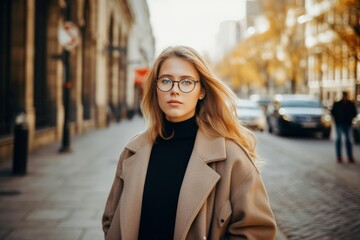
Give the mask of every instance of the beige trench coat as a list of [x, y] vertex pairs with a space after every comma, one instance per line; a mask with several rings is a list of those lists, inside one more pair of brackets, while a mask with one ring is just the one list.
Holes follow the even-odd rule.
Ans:
[[[224, 239], [253, 239], [268, 240], [275, 239], [275, 233], [276, 227], [274, 217], [269, 205], [268, 197], [258, 170], [248, 156], [245, 150], [233, 142], [222, 137], [212, 138], [205, 135], [202, 131], [198, 130], [193, 151], [188, 164], [179, 195], [175, 226], [174, 239], [178, 240], [183, 239], [198, 240], [211, 239], [215, 240]], [[134, 240], [138, 238], [138, 230], [140, 221], [142, 202], [142, 195], [152, 146], [148, 132], [143, 132], [131, 140], [125, 148], [120, 157], [114, 181], [106, 204], [102, 222], [106, 240]]]

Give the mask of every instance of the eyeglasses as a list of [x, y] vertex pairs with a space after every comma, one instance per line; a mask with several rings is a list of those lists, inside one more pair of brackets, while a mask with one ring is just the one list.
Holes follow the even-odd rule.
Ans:
[[161, 91], [166, 92], [170, 91], [174, 86], [175, 83], [178, 83], [179, 90], [185, 93], [187, 93], [192, 92], [196, 85], [196, 83], [201, 82], [198, 80], [188, 79], [186, 78], [179, 81], [177, 81], [173, 80], [168, 77], [163, 77], [156, 80], [155, 80], [157, 88]]

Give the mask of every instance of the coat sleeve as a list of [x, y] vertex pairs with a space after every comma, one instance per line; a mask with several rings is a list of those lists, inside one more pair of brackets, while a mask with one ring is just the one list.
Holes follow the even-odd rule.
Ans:
[[105, 235], [106, 236], [108, 231], [110, 227], [116, 210], [118, 206], [119, 200], [122, 192], [123, 186], [123, 182], [121, 178], [120, 177], [122, 173], [122, 164], [128, 152], [129, 151], [125, 149], [121, 154], [118, 163], [114, 181], [113, 182], [111, 189], [106, 202], [104, 211], [102, 219], [102, 228]]
[[[228, 239], [232, 239], [271, 240], [275, 239], [276, 227], [275, 219], [270, 206], [269, 199], [259, 172], [256, 167], [251, 164], [247, 168], [248, 170], [239, 181], [237, 181], [235, 186], [232, 190], [230, 200], [232, 212], [230, 221], [227, 230], [227, 235]], [[243, 172], [240, 168], [238, 172], [238, 173]]]

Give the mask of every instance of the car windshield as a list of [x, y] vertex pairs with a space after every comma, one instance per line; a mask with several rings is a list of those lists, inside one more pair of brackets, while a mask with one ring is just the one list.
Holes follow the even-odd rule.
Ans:
[[259, 107], [257, 103], [256, 102], [248, 101], [238, 101], [237, 106], [238, 109], [242, 109], [255, 110], [259, 109]]
[[321, 107], [321, 106], [320, 102], [315, 101], [311, 101], [303, 100], [302, 101], [296, 100], [286, 100], [288, 101], [283, 101], [281, 105], [283, 106], [281, 107], [294, 107], [311, 108], [317, 108]]
[[258, 101], [257, 101], [259, 105], [266, 106], [272, 101], [269, 99], [263, 99]]
[[238, 106], [238, 109], [243, 109], [254, 110], [258, 110], [258, 107], [254, 106]]

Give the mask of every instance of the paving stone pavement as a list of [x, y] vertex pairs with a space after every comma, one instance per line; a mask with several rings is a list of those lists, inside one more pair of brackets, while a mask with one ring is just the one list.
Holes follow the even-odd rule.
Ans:
[[133, 135], [143, 129], [144, 125], [142, 118], [137, 117], [132, 121], [123, 121], [118, 124], [112, 124], [109, 128], [92, 131], [72, 138], [72, 153], [64, 154], [58, 154], [59, 143], [52, 144], [35, 151], [28, 158], [28, 174], [24, 176], [11, 176], [11, 161], [0, 162], [0, 239], [11, 240], [82, 240], [103, 239], [103, 234], [101, 228], [101, 218], [106, 198], [110, 189], [115, 173], [116, 166], [119, 155], [124, 146]]
[[[261, 156], [267, 156], [266, 164], [263, 175], [278, 225], [288, 240], [360, 240], [360, 164], [336, 164], [335, 159], [335, 153], [334, 140], [330, 141], [307, 139], [303, 141], [291, 138], [280, 138], [264, 134], [259, 136], [258, 147]], [[354, 156], [360, 161], [360, 146], [356, 145], [354, 149]]]
[[[94, 240], [103, 239], [103, 234], [101, 228], [101, 218], [106, 198], [111, 186], [120, 152], [131, 137], [144, 128], [143, 118], [136, 117], [131, 121], [126, 120], [116, 124], [112, 124], [109, 128], [91, 131], [73, 138], [72, 143], [73, 152], [68, 154], [58, 154], [59, 143], [50, 144], [33, 152], [29, 157], [28, 175], [24, 176], [11, 176], [11, 161], [0, 162], [0, 239], [7, 240], [68, 240]], [[319, 173], [316, 168], [310, 170], [296, 161], [290, 164], [285, 158], [278, 161], [271, 161], [263, 168], [264, 181], [268, 188], [270, 199], [280, 228], [285, 234], [278, 232], [277, 240], [287, 239], [339, 239], [322, 236], [324, 226], [345, 235], [347, 231], [357, 232], [359, 228], [359, 207], [353, 199], [359, 199], [359, 187], [352, 185], [347, 185], [345, 180], [338, 182], [328, 181], [329, 177], [343, 178], [342, 174], [335, 174], [333, 170], [326, 173]], [[271, 146], [273, 139], [259, 136], [261, 153], [267, 156], [276, 156], [280, 150]], [[332, 227], [334, 222], [341, 222], [341, 229]], [[304, 188], [314, 199], [309, 199], [303, 194]], [[349, 171], [346, 179], [350, 179], [353, 172]], [[316, 190], [320, 186], [321, 191]]]

